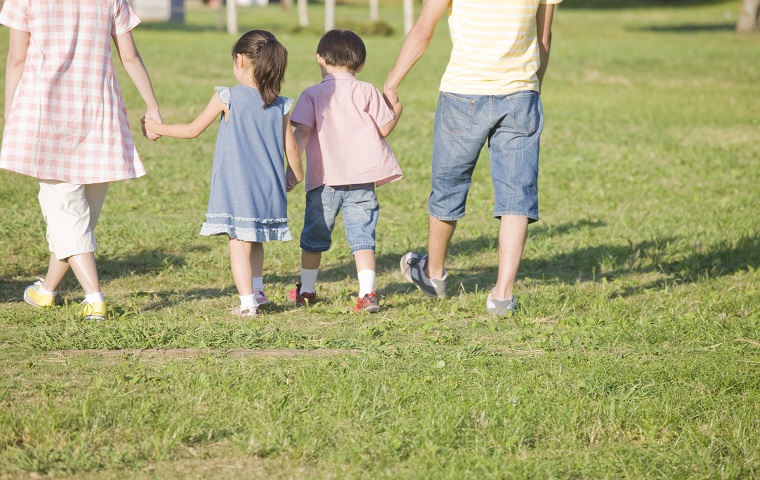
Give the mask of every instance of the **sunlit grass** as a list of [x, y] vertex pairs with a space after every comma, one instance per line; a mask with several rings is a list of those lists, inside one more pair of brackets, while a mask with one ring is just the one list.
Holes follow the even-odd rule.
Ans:
[[[531, 227], [516, 292], [521, 306], [512, 320], [488, 318], [483, 310], [486, 294], [496, 280], [496, 221], [491, 218], [493, 199], [485, 152], [449, 253], [449, 299], [431, 302], [405, 282], [397, 268], [400, 255], [425, 246], [433, 117], [439, 80], [448, 59], [447, 29], [442, 21], [432, 47], [399, 89], [406, 111], [390, 142], [404, 170], [405, 179], [379, 189], [378, 284], [383, 311], [371, 316], [350, 313], [358, 283], [341, 227], [335, 230], [333, 249], [325, 255], [317, 289], [324, 303], [296, 311], [284, 299], [297, 280], [300, 254], [297, 241], [266, 246], [265, 281], [274, 304], [261, 316], [243, 321], [226, 313], [237, 301], [224, 239], [198, 236], [206, 205], [216, 126], [194, 140], [137, 141], [138, 149], [150, 173], [144, 178], [112, 185], [98, 228], [99, 268], [110, 311], [107, 323], [86, 323], [76, 317], [82, 293], [72, 276], [61, 285], [62, 306], [50, 311], [33, 310], [22, 301], [22, 289], [45, 270], [47, 251], [35, 180], [0, 171], [0, 442], [0, 479], [48, 475], [90, 478], [756, 478], [760, 473], [760, 222], [760, 159], [757, 81], [760, 76], [760, 37], [734, 35], [729, 26], [736, 2], [682, 2], [666, 7], [633, 2], [630, 9], [559, 7], [552, 57], [542, 97], [547, 115], [540, 171], [541, 221]], [[232, 85], [231, 36], [215, 30], [214, 12], [189, 11], [187, 26], [143, 25], [134, 32], [168, 122], [184, 122], [196, 117], [218, 85]], [[290, 51], [284, 95], [294, 97], [321, 78], [314, 57], [318, 32], [293, 33], [298, 19], [275, 6], [240, 10], [240, 29], [270, 28]], [[381, 86], [401, 43], [401, 10], [396, 3], [380, 10], [396, 35], [365, 38], [369, 60], [359, 78]], [[269, 358], [227, 355], [238, 349], [297, 351], [331, 349], [342, 355]], [[136, 137], [142, 112], [139, 96], [121, 68], [119, 74]], [[296, 236], [301, 228], [305, 194], [300, 186], [289, 198], [290, 225]], [[338, 18], [358, 22], [368, 15], [366, 7], [341, 5]], [[191, 355], [130, 354], [131, 349], [195, 349]], [[324, 11], [310, 4], [313, 26], [318, 27]], [[120, 350], [114, 354], [62, 352], [72, 350]]]

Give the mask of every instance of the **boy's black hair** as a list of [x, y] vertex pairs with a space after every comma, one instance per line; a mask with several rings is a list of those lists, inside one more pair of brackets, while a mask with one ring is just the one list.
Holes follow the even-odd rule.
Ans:
[[366, 60], [366, 48], [361, 38], [354, 32], [350, 30], [340, 29], [332, 29], [325, 33], [320, 40], [318, 45], [317, 52], [325, 61], [328, 65], [332, 66], [345, 67], [355, 73]]
[[287, 66], [287, 50], [275, 37], [272, 33], [262, 30], [253, 30], [246, 33], [237, 41], [232, 50], [233, 60], [237, 54], [245, 55], [253, 64], [253, 77], [264, 102], [266, 108], [275, 101], [279, 95], [284, 78], [285, 71]]

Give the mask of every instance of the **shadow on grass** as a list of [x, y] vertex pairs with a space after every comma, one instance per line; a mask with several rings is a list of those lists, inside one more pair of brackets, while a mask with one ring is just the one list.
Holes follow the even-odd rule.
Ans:
[[[610, 280], [632, 274], [661, 274], [659, 279], [628, 287], [617, 293], [622, 296], [628, 296], [647, 289], [659, 289], [675, 283], [694, 283], [706, 278], [732, 275], [747, 270], [760, 268], [760, 235], [743, 237], [736, 242], [723, 242], [701, 249], [690, 248], [688, 240], [672, 237], [627, 245], [606, 245], [584, 248], [546, 258], [524, 259], [520, 268], [520, 276], [564, 283], [591, 282], [603, 279]], [[497, 274], [496, 265], [487, 265], [458, 270], [452, 280], [459, 280], [463, 288], [470, 291], [495, 283]], [[478, 238], [459, 246], [464, 253], [474, 246], [481, 245], [494, 240]]]
[[[185, 263], [185, 255], [171, 255], [158, 250], [146, 250], [124, 258], [97, 258], [97, 265], [100, 282], [107, 282], [135, 274], [142, 275], [152, 271], [157, 271], [172, 267], [182, 267]], [[0, 303], [7, 302], [23, 301], [23, 290], [37, 279], [31, 274], [28, 279], [16, 280], [1, 279], [0, 284]], [[82, 291], [73, 273], [69, 272], [60, 284], [59, 289], [66, 291]], [[210, 248], [203, 246], [190, 248], [190, 251], [206, 251]], [[45, 275], [45, 265], [40, 265], [37, 274]]]
[[[657, 280], [636, 284], [617, 293], [622, 296], [628, 296], [646, 289], [659, 289], [675, 283], [694, 283], [706, 278], [732, 275], [741, 272], [760, 268], [760, 235], [744, 236], [736, 241], [725, 241], [709, 246], [694, 246], [690, 239], [669, 237], [625, 245], [603, 245], [583, 248], [543, 258], [524, 258], [520, 268], [519, 278], [530, 278], [562, 283], [595, 282], [603, 278], [607, 281], [633, 274], [658, 274]], [[451, 271], [449, 282], [449, 295], [455, 294], [453, 287], [469, 292], [490, 288], [496, 281], [498, 268], [494, 265], [475, 265]], [[496, 237], [484, 236], [458, 241], [455, 235], [449, 250], [449, 258], [475, 256], [486, 250], [493, 251], [496, 259]], [[597, 221], [583, 221], [556, 225], [543, 225], [530, 228], [529, 242], [556, 237], [578, 229], [603, 227], [604, 223]], [[393, 274], [399, 270], [399, 259], [404, 252], [394, 252], [377, 257], [378, 275]], [[411, 283], [400, 282], [388, 285], [382, 290], [384, 295], [408, 293], [416, 289]], [[344, 269], [336, 269], [331, 273], [345, 275]], [[325, 280], [329, 280], [330, 274], [325, 274]]]
[[662, 25], [638, 28], [630, 29], [637, 31], [644, 31], [658, 33], [686, 33], [711, 32], [727, 31], [730, 32], [734, 31], [736, 26], [735, 23], [719, 23], [715, 24], [691, 24], [669, 25]]
[[725, 0], [573, 0], [560, 3], [560, 9], [594, 9], [605, 10], [620, 9], [643, 8], [666, 8], [689, 7], [725, 3]]

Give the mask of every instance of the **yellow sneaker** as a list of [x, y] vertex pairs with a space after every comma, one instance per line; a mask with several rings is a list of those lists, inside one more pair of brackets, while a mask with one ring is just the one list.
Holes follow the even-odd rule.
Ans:
[[44, 294], [37, 292], [43, 281], [38, 281], [26, 287], [24, 293], [24, 300], [29, 304], [35, 307], [41, 308], [42, 307], [52, 307], [55, 303], [55, 294]]
[[81, 314], [86, 320], [92, 320], [101, 321], [106, 319], [106, 309], [105, 302], [97, 302], [89, 303], [85, 301], [84, 304]]

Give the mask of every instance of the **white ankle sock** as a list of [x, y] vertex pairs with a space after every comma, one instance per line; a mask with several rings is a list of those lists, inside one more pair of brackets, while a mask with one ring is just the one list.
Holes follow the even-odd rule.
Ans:
[[362, 298], [366, 295], [374, 291], [375, 291], [376, 272], [372, 270], [366, 269], [358, 272], [357, 274], [359, 281], [359, 298]]
[[265, 288], [263, 280], [263, 277], [253, 277], [252, 286], [255, 292], [257, 290], [262, 290], [262, 292]]
[[240, 305], [241, 310], [248, 310], [253, 308], [258, 305], [255, 299], [255, 295], [244, 295], [239, 296], [241, 304]]
[[57, 295], [57, 290], [51, 292], [51, 291], [46, 290], [40, 285], [38, 285], [37, 292], [38, 293], [44, 295], [53, 295], [53, 296]]
[[92, 304], [96, 302], [103, 302], [105, 301], [104, 294], [101, 292], [95, 292], [97, 293], [87, 294], [85, 297], [85, 301], [90, 304]]
[[299, 293], [315, 293], [315, 289], [318, 273], [318, 269], [307, 269], [301, 268], [301, 287]]

